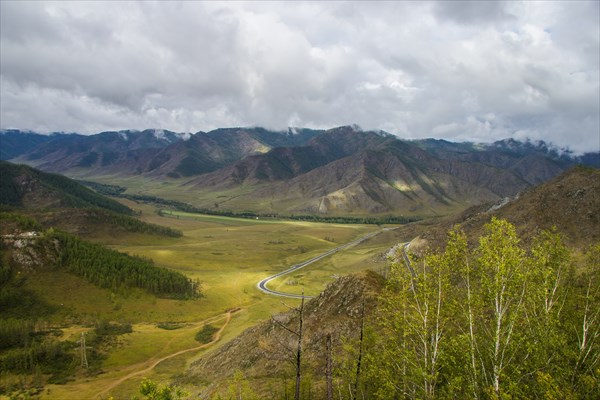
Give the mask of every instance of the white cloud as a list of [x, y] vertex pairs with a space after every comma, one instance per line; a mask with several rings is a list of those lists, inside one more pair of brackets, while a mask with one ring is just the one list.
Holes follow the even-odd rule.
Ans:
[[475, 139], [485, 141], [526, 135], [585, 152], [600, 148], [599, 2], [388, 2], [375, 4], [366, 2], [156, 2], [29, 2], [1, 1], [0, 26], [0, 123], [2, 127], [92, 133], [103, 130], [154, 127], [186, 132], [238, 125], [327, 127], [356, 123], [367, 129], [382, 129], [409, 138], [439, 136], [452, 140]]

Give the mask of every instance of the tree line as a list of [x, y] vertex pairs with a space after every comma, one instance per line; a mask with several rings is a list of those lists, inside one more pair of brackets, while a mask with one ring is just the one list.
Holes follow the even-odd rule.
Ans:
[[182, 237], [183, 235], [182, 231], [165, 226], [144, 222], [135, 218], [125, 215], [118, 214], [100, 209], [90, 209], [88, 215], [92, 218], [100, 222], [108, 222], [112, 224], [120, 226], [130, 232], [141, 233], [173, 237]]
[[82, 183], [105, 195], [125, 198], [130, 200], [166, 206], [178, 211], [192, 213], [240, 218], [274, 218], [316, 222], [347, 224], [405, 224], [423, 219], [415, 216], [396, 216], [392, 215], [377, 217], [343, 216], [307, 215], [282, 215], [275, 213], [266, 214], [249, 211], [242, 211], [238, 212], [226, 210], [219, 210], [197, 207], [191, 205], [187, 203], [174, 200], [170, 200], [150, 195], [126, 194], [124, 192], [126, 188], [119, 186], [102, 184], [84, 181], [79, 181]]
[[51, 241], [57, 240], [60, 244], [60, 254], [59, 263], [61, 267], [70, 272], [82, 277], [92, 283], [104, 288], [118, 290], [129, 287], [138, 287], [160, 297], [177, 298], [193, 298], [200, 295], [200, 283], [196, 280], [192, 280], [181, 273], [164, 268], [155, 266], [151, 260], [135, 256], [130, 256], [117, 251], [108, 249], [100, 245], [84, 241], [72, 235], [50, 229], [45, 236], [46, 240]]

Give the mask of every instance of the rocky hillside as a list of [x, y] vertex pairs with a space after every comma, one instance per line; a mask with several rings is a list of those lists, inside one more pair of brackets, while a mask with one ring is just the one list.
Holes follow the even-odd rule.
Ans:
[[350, 126], [324, 132], [312, 140], [306, 146], [291, 148], [277, 148], [265, 154], [248, 157], [226, 168], [194, 178], [185, 185], [203, 191], [225, 191], [244, 186], [244, 193], [231, 198], [225, 197], [223, 203], [232, 208], [254, 203], [271, 205], [272, 210], [254, 210], [303, 214], [339, 214], [395, 213], [425, 216], [451, 213], [480, 203], [492, 201], [508, 196], [513, 196], [531, 186], [559, 174], [573, 161], [552, 158], [541, 150], [497, 150], [466, 145], [430, 142], [426, 145], [400, 140], [394, 136], [373, 132], [356, 131]]
[[470, 237], [478, 237], [483, 231], [483, 225], [489, 222], [493, 216], [507, 220], [516, 226], [518, 234], [522, 237], [532, 237], [537, 230], [556, 228], [565, 235], [568, 244], [577, 248], [583, 248], [592, 243], [600, 242], [600, 169], [588, 167], [575, 167], [545, 183], [530, 189], [517, 196], [503, 199], [497, 202], [471, 208], [422, 235], [417, 243], [437, 246], [445, 240], [445, 234], [454, 224], [460, 224]]
[[180, 133], [157, 129], [150, 129], [142, 131], [128, 130], [113, 132], [103, 132], [95, 135], [61, 134], [47, 135], [29, 134], [20, 136], [14, 132], [2, 131], [2, 139], [3, 159], [11, 159], [15, 162], [29, 164], [49, 172], [57, 172], [80, 176], [91, 176], [104, 174], [131, 175], [147, 174], [152, 176], [177, 178], [207, 173], [231, 164], [249, 155], [264, 153], [278, 146], [294, 146], [301, 145], [320, 132], [306, 129], [290, 130], [286, 132], [275, 132], [260, 128], [230, 128], [192, 134]]
[[290, 147], [303, 145], [320, 131], [305, 130], [282, 132], [275, 132], [260, 128], [232, 128], [230, 129], [219, 129], [206, 133], [200, 132], [194, 135], [187, 141], [183, 141], [167, 147], [153, 157], [150, 162], [143, 170], [147, 172], [152, 176], [162, 176], [174, 178], [202, 175], [228, 166], [249, 156], [267, 153], [274, 148], [286, 146]]
[[[293, 354], [291, 349], [295, 348], [295, 337], [285, 329], [297, 330], [299, 320], [297, 309], [286, 313], [273, 316], [273, 318], [245, 331], [235, 339], [192, 364], [186, 373], [183, 381], [201, 386], [201, 393], [207, 394], [218, 388], [217, 382], [222, 382], [231, 377], [236, 370], [242, 371], [248, 379], [253, 379], [268, 376], [273, 377], [287, 375], [289, 380], [293, 377], [288, 360]], [[383, 285], [381, 277], [371, 272], [346, 276], [332, 283], [317, 297], [305, 302], [303, 325], [304, 336], [303, 349], [303, 363], [305, 371], [312, 371], [312, 375], [318, 379], [324, 375], [325, 338], [329, 332], [332, 336], [334, 353], [342, 353], [342, 339], [356, 339], [359, 333], [363, 306], [367, 315], [375, 307], [376, 297]]]
[[355, 131], [352, 127], [341, 127], [324, 132], [313, 138], [303, 146], [285, 147], [277, 147], [267, 152], [247, 157], [225, 168], [195, 179], [188, 184], [199, 186], [209, 186], [223, 188], [246, 184], [253, 184], [286, 180], [296, 177], [345, 157], [353, 156], [367, 149], [383, 142], [390, 137], [378, 135], [370, 132]]
[[95, 135], [63, 134], [52, 135], [50, 140], [13, 159], [14, 162], [29, 164], [48, 172], [64, 173], [69, 172], [74, 173], [78, 171], [81, 175], [88, 175], [112, 173], [142, 173], [160, 149], [177, 142], [189, 138], [189, 134], [181, 134], [165, 130], [152, 129], [143, 131], [128, 130], [116, 132], [103, 132]]

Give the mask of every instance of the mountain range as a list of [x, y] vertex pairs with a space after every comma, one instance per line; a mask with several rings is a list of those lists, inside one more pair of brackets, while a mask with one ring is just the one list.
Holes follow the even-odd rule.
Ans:
[[94, 135], [64, 134], [43, 135], [13, 130], [0, 132], [2, 158], [36, 167], [42, 170], [90, 180], [104, 176], [121, 178], [138, 177], [146, 181], [167, 183], [172, 192], [188, 193], [190, 203], [196, 206], [226, 210], [243, 210], [279, 214], [315, 214], [336, 215], [395, 214], [426, 216], [450, 213], [474, 205], [515, 195], [529, 187], [546, 181], [578, 163], [600, 167], [600, 153], [590, 153], [578, 156], [558, 150], [543, 142], [521, 142], [509, 139], [488, 144], [460, 143], [431, 139], [409, 141], [381, 131], [364, 131], [355, 126], [343, 126], [327, 130], [293, 129], [281, 132], [258, 128], [231, 128], [188, 134], [159, 130], [105, 132]]
[[[282, 133], [256, 130], [223, 130], [208, 141], [201, 133], [199, 137], [151, 131], [109, 134], [104, 138], [85, 139], [77, 135], [52, 135], [44, 139], [27, 133], [29, 143], [40, 142], [21, 154], [21, 159], [46, 148], [55, 140], [62, 139], [63, 149], [55, 143], [54, 150], [76, 155], [69, 138], [81, 143], [93, 142], [101, 160], [110, 145], [117, 154], [136, 153], [141, 157], [170, 150], [173, 157], [183, 157], [176, 149], [196, 149], [195, 140], [204, 140], [214, 152], [205, 158], [224, 165], [211, 171], [177, 178], [167, 175], [174, 171], [163, 165], [152, 172], [118, 171], [116, 165], [137, 165], [125, 156], [115, 157], [116, 163], [72, 168], [70, 174], [89, 173], [91, 177], [106, 173], [164, 183], [191, 193], [231, 191], [247, 188], [247, 198], [286, 201], [307, 193], [306, 200], [329, 195], [337, 187], [363, 192], [362, 203], [338, 203], [356, 209], [382, 205], [374, 199], [386, 198], [391, 209], [429, 198], [437, 210], [446, 210], [483, 199], [482, 193], [497, 202], [473, 206], [459, 214], [401, 226], [385, 233], [404, 241], [413, 238], [410, 249], [417, 254], [427, 246], [434, 247], [444, 241], [447, 230], [458, 222], [473, 245], [493, 216], [511, 221], [527, 247], [537, 230], [557, 227], [575, 253], [575, 263], [590, 244], [599, 243], [600, 169], [580, 166], [572, 168], [584, 158], [559, 153], [545, 144], [506, 140], [487, 145], [429, 140], [408, 142], [380, 132], [362, 132], [350, 126], [324, 132]], [[165, 227], [153, 226], [130, 217], [133, 211], [63, 176], [8, 162], [0, 162], [0, 207], [4, 211], [2, 225], [4, 260], [12, 258], [12, 266], [35, 274], [54, 264], [63, 248], [55, 246], [54, 238], [42, 246], [35, 235], [25, 239], [32, 223], [39, 225], [36, 229], [53, 227], [86, 237], [116, 237], [123, 234], [129, 239], [147, 235], [176, 237], [182, 233]], [[331, 334], [337, 371], [345, 372], [343, 359], [355, 356], [363, 319], [372, 317], [385, 284], [376, 273], [386, 257], [384, 253], [365, 262], [365, 272], [342, 277], [329, 285], [324, 292], [303, 306], [303, 378], [320, 390], [326, 370], [326, 337]], [[267, 385], [287, 384], [286, 362], [295, 343], [293, 331], [299, 325], [299, 312], [293, 309], [256, 325], [177, 370], [175, 384], [190, 385], [203, 396], [226, 390], [233, 370], [274, 398], [282, 394]], [[16, 306], [8, 311], [20, 316], [30, 304], [37, 304], [35, 310], [50, 307], [23, 289], [12, 294]], [[62, 280], [67, 276], [65, 271], [52, 267], [45, 277], [57, 274]], [[264, 142], [277, 139], [290, 145], [269, 147]], [[114, 299], [115, 293], [101, 295], [90, 296], [95, 306], [100, 297]], [[130, 148], [119, 151], [119, 143], [127, 135]], [[23, 149], [27, 146], [18, 142], [11, 149]], [[255, 143], [254, 150], [244, 147], [244, 143]], [[382, 237], [362, 242], [369, 246]], [[122, 306], [114, 304], [114, 311], [120, 311]], [[354, 363], [349, 370], [354, 380]], [[51, 284], [38, 285], [47, 290]], [[315, 371], [313, 378], [305, 371]], [[264, 146], [257, 151], [256, 142]]]

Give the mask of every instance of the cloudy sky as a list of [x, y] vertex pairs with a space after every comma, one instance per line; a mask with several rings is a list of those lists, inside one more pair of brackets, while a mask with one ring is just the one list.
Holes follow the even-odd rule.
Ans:
[[452, 140], [492, 141], [500, 138], [543, 139], [579, 152], [600, 150], [600, 50], [600, 10], [598, 1], [502, 2], [467, 1], [415, 2], [129, 2], [34, 2], [0, 1], [0, 126], [4, 128], [95, 133], [105, 130], [160, 128], [183, 132], [207, 131], [217, 127], [258, 126], [280, 129], [290, 126], [325, 128], [356, 123], [364, 129], [381, 129], [405, 138], [437, 137]]

